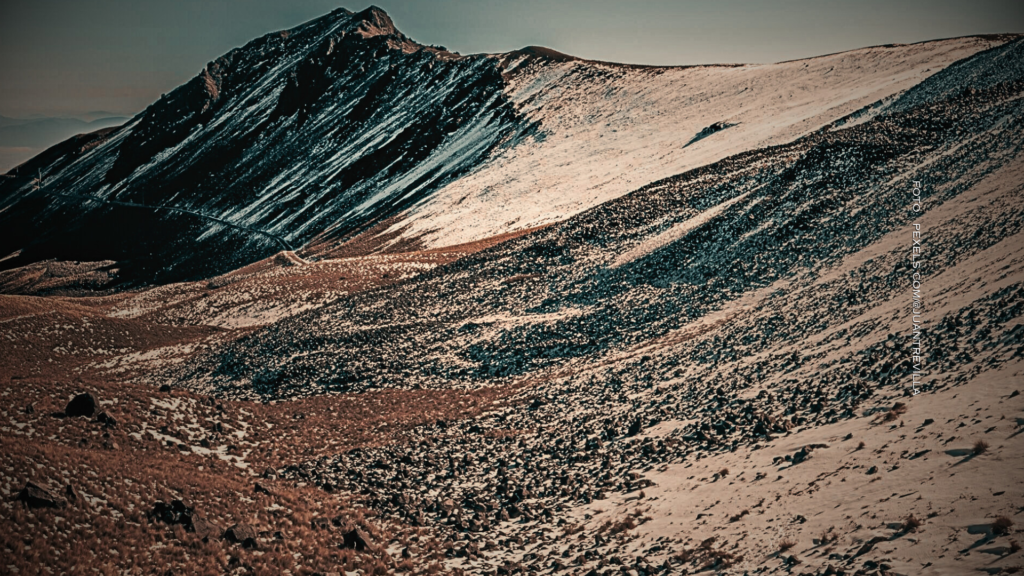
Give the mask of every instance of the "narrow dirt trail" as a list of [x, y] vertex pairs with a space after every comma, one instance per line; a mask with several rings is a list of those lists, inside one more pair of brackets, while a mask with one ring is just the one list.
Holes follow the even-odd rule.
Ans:
[[111, 200], [85, 195], [62, 193], [51, 193], [51, 195], [65, 198], [86, 200], [113, 205], [154, 210], [165, 210], [193, 216], [209, 220], [228, 227], [263, 236], [270, 238], [280, 244], [284, 250], [294, 253], [295, 249], [282, 237], [263, 230], [248, 227], [228, 221], [223, 219], [187, 209], [167, 206], [153, 206], [123, 201]]

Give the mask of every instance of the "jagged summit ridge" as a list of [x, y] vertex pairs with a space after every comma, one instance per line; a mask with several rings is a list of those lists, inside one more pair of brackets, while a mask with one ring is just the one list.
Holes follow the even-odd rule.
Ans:
[[[456, 58], [441, 50], [417, 44], [399, 32], [383, 10], [371, 8], [355, 14], [340, 10], [287, 31], [265, 35], [209, 63], [195, 78], [161, 98], [121, 129], [93, 140], [87, 154], [26, 166], [25, 176], [8, 179], [0, 187], [7, 217], [20, 212], [16, 232], [0, 250], [8, 253], [25, 248], [19, 263], [53, 256], [93, 259], [111, 251], [114, 259], [137, 262], [145, 238], [113, 235], [85, 249], [75, 238], [93, 229], [139, 230], [125, 222], [143, 219], [150, 246], [161, 245], [158, 277], [170, 279], [223, 272], [286, 247], [302, 245], [323, 234], [343, 236], [394, 214], [480, 163], [490, 149], [527, 129], [504, 93], [505, 83], [493, 61], [483, 56]], [[39, 170], [46, 176], [37, 191], [29, 176]]]
[[396, 28], [390, 16], [382, 9], [376, 6], [371, 6], [354, 15], [354, 19], [359, 21], [358, 32], [365, 37], [381, 35], [400, 35], [404, 37]]

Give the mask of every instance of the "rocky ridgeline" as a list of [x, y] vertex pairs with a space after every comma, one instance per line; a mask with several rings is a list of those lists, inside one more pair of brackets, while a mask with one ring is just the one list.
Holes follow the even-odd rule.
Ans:
[[528, 135], [531, 130], [504, 95], [505, 82], [494, 60], [483, 55], [465, 57], [415, 43], [396, 29], [384, 12], [373, 6], [356, 14], [342, 8], [296, 28], [263, 36], [212, 61], [192, 80], [167, 94], [122, 127], [69, 140], [21, 166], [0, 183], [1, 223], [8, 232], [0, 241], [0, 253], [22, 252], [7, 267], [53, 258], [68, 260], [118, 260], [120, 286], [212, 277], [311, 241], [340, 238], [399, 213], [452, 179], [477, 165], [493, 147]]

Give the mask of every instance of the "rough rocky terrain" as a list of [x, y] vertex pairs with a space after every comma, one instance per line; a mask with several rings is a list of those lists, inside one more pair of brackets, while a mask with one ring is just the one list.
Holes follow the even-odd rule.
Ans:
[[[210, 267], [186, 257], [189, 273], [164, 275], [100, 247], [81, 259], [47, 258], [39, 246], [12, 255], [0, 276], [1, 412], [0, 566], [12, 573], [494, 574], [1010, 574], [1022, 571], [1024, 377], [1024, 39], [990, 37], [871, 49], [771, 66], [655, 69], [588, 62], [539, 48], [470, 58], [414, 44], [377, 11], [335, 13], [280, 38], [255, 41], [270, 56], [296, 62], [294, 108], [278, 119], [282, 128], [332, 116], [302, 80], [354, 66], [370, 55], [310, 59], [327, 29], [354, 51], [377, 45], [375, 61], [413, 57], [455, 73], [479, 66], [504, 86], [491, 94], [506, 142], [482, 148], [478, 163], [404, 208], [380, 211], [336, 235], [271, 209], [256, 241], [229, 215], [261, 209], [245, 200], [216, 213], [225, 222], [179, 235], [181, 251], [234, 250], [230, 235], [252, 249]], [[822, 64], [864, 80], [854, 99], [847, 84], [815, 84], [775, 122], [776, 88]], [[38, 209], [26, 229], [55, 217], [57, 177], [6, 206], [15, 214]], [[737, 100], [760, 111], [721, 117], [722, 85], [769, 77]], [[612, 124], [666, 112], [671, 101], [673, 140]], [[188, 84], [111, 138], [140, 138], [150, 113], [191, 103]], [[622, 112], [619, 100], [586, 102], [595, 85], [609, 95], [630, 85], [651, 98]], [[361, 202], [388, 183], [359, 174], [351, 199], [324, 194], [331, 203]], [[111, 148], [109, 166], [88, 178], [143, 178]], [[637, 157], [619, 166], [579, 145], [608, 137], [612, 152]], [[921, 380], [914, 385], [913, 311], [923, 317]], [[627, 184], [577, 185], [596, 166], [624, 175]], [[656, 91], [686, 95], [676, 82], [709, 91], [706, 103], [654, 98]], [[216, 90], [245, 92], [263, 80], [215, 76]], [[574, 117], [567, 104], [606, 112], [609, 134], [591, 133], [603, 115]], [[196, 178], [186, 164], [156, 162], [151, 169]], [[556, 135], [577, 145], [578, 162], [560, 156]], [[439, 146], [406, 166], [410, 175], [427, 169]], [[192, 134], [215, 129], [226, 98]], [[66, 142], [37, 162], [69, 162]], [[108, 221], [84, 216], [66, 238]], [[529, 173], [520, 167], [540, 153], [551, 162]], [[914, 272], [920, 272], [922, 308], [914, 309]], [[478, 186], [462, 209], [447, 200]], [[912, 210], [914, 182], [920, 182], [922, 212]], [[437, 99], [460, 90], [455, 82], [437, 86]], [[286, 174], [279, 165], [259, 164], [262, 174]], [[120, 208], [143, 211], [127, 196]], [[177, 215], [153, 225], [180, 226]], [[304, 38], [293, 53], [288, 38]]]

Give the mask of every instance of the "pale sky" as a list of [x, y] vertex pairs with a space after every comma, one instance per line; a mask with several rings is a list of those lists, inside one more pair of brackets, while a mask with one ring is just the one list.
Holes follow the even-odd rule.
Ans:
[[[625, 2], [606, 0], [377, 0], [402, 31], [421, 43], [442, 45], [462, 53], [507, 51], [529, 45], [541, 45], [584, 58], [620, 62], [666, 65], [781, 61], [886, 43], [902, 43], [973, 34], [1024, 31], [1024, 1], [873, 0], [679, 1], [656, 0]], [[267, 32], [286, 29], [342, 6], [357, 12], [370, 3], [347, 4], [324, 0], [3, 0], [0, 10], [0, 115], [20, 117], [31, 115], [74, 115], [99, 110], [132, 115], [199, 72], [208, 61]]]

